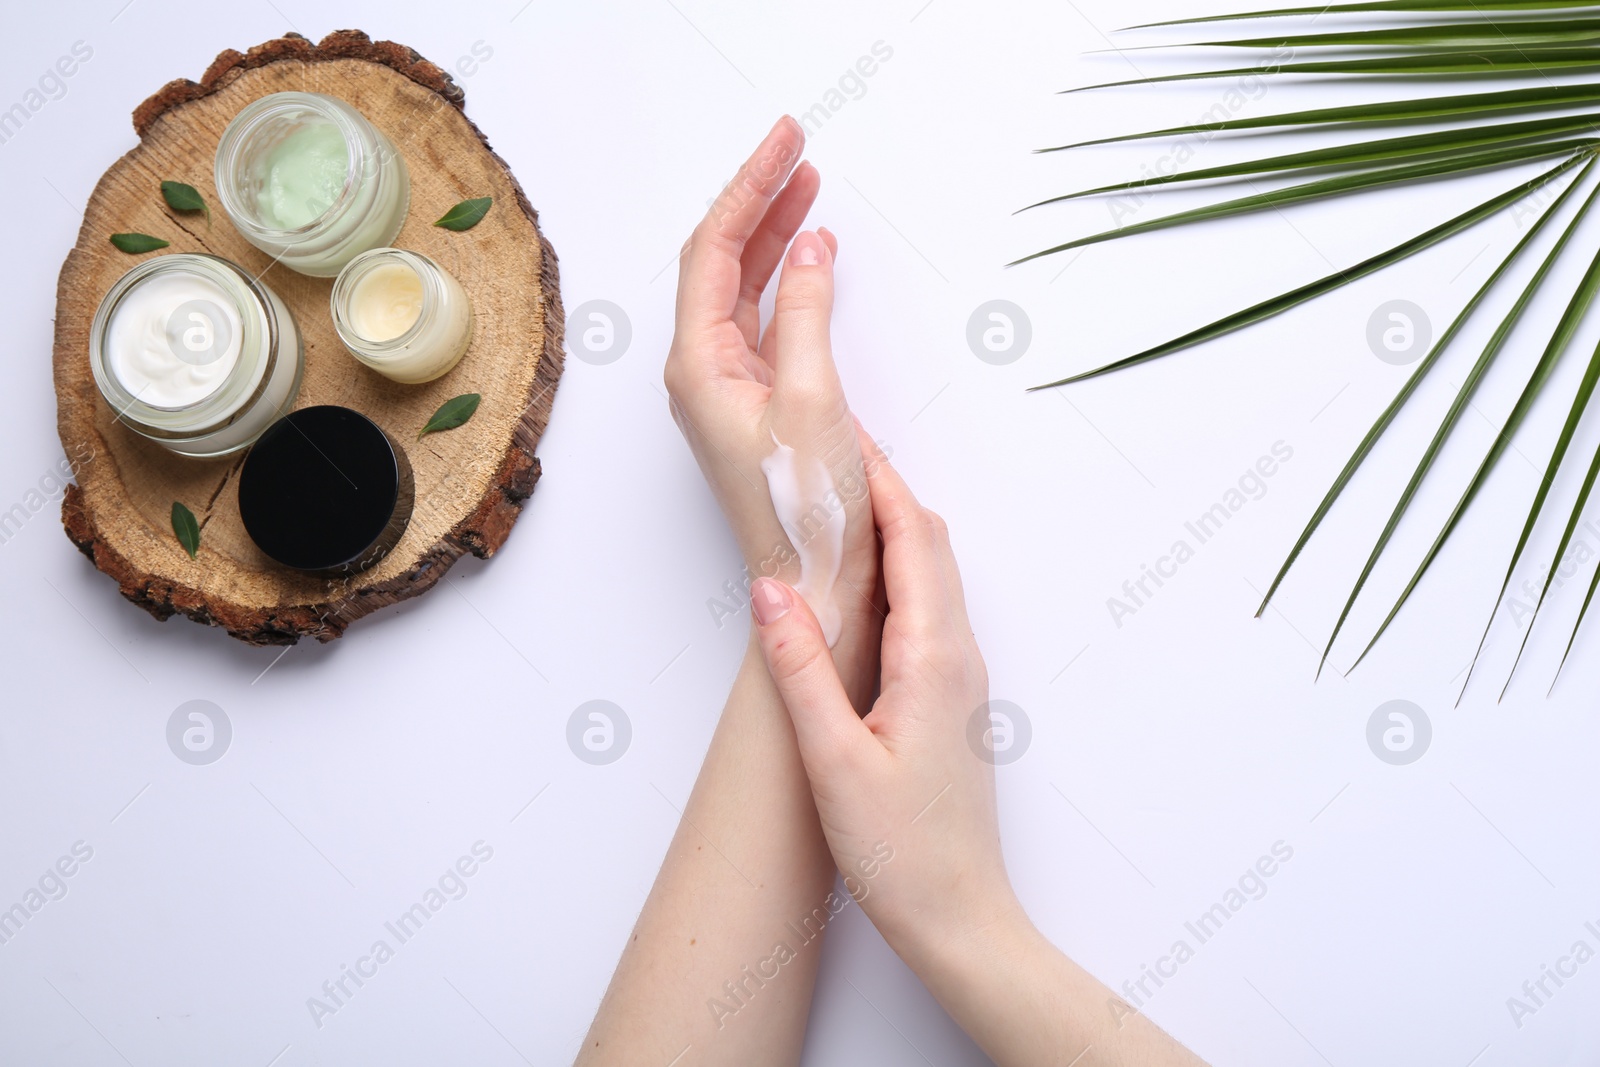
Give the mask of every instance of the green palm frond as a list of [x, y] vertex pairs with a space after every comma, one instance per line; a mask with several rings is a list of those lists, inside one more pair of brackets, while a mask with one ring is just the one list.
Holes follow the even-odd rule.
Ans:
[[1600, 50], [1590, 48], [1530, 49], [1506, 48], [1415, 50], [1418, 54], [1290, 62], [1269, 61], [1256, 66], [1182, 73], [1115, 81], [1065, 91], [1071, 93], [1126, 86], [1207, 79], [1288, 74], [1372, 75], [1456, 75], [1479, 78], [1576, 73], [1600, 68]]
[[[1583, 225], [1600, 195], [1595, 166], [1600, 154], [1600, 72], [1600, 3], [1571, 0], [1383, 0], [1183, 19], [1134, 29], [1315, 16], [1316, 26], [1277, 35], [1237, 35], [1183, 45], [1258, 52], [1256, 62], [1106, 83], [1066, 92], [1229, 77], [1323, 77], [1365, 84], [1446, 84], [1521, 77], [1543, 78], [1543, 85], [1458, 92], [1249, 117], [1204, 117], [1195, 123], [1042, 148], [1040, 152], [1060, 152], [1158, 137], [1226, 139], [1242, 134], [1269, 145], [1280, 135], [1356, 133], [1358, 139], [1317, 147], [1255, 153], [1245, 161], [1107, 184], [1042, 200], [1023, 211], [1086, 197], [1133, 194], [1150, 197], [1170, 188], [1226, 189], [1235, 182], [1277, 181], [1280, 187], [1237, 195], [1112, 230], [1064, 240], [1017, 260], [1016, 264], [1124, 237], [1411, 184], [1434, 182], [1545, 160], [1555, 165], [1429, 230], [1349, 267], [1248, 307], [1140, 352], [1033, 388], [1059, 387], [1158, 359], [1241, 330], [1392, 266], [1535, 197], [1559, 181], [1565, 185], [1457, 315], [1367, 432], [1312, 515], [1269, 586], [1257, 615], [1265, 610], [1340, 495], [1419, 386], [1505, 277], [1584, 188], [1588, 192], [1499, 323], [1446, 411], [1358, 575], [1320, 657], [1319, 675], [1369, 578], [1476, 392], [1554, 270], [1588, 239], [1587, 267], [1511, 411], [1437, 535], [1355, 664], [1367, 656], [1412, 595], [1522, 426], [1600, 293], [1600, 249]], [[1589, 358], [1530, 506], [1467, 678], [1469, 682], [1497, 614], [1600, 384], [1599, 349]], [[1600, 453], [1595, 450], [1528, 626], [1530, 635], [1600, 475]], [[1561, 661], [1564, 667], [1600, 582], [1597, 569]], [[1363, 15], [1387, 16], [1382, 24], [1360, 25]]]
[[1380, 13], [1425, 14], [1464, 12], [1539, 14], [1557, 11], [1600, 10], [1600, 5], [1588, 0], [1542, 0], [1538, 3], [1522, 0], [1401, 0], [1377, 0], [1336, 6], [1322, 5], [1308, 7], [1284, 8], [1232, 15], [1208, 16], [1146, 24], [1130, 28], [1137, 29], [1263, 18], [1307, 15], [1318, 16], [1334, 11], [1340, 13]]
[[1600, 104], [1600, 85], [1562, 85], [1344, 106], [1259, 117], [1232, 118], [1072, 143], [1038, 150], [1044, 152], [1158, 137], [1201, 135], [1296, 126], [1319, 126], [1325, 129], [1385, 125], [1432, 120], [1479, 118], [1526, 111], [1546, 111]]
[[1391, 28], [1207, 42], [1204, 47], [1215, 47], [1268, 49], [1286, 47], [1295, 49], [1329, 47], [1353, 48], [1360, 47], [1400, 49], [1417, 47], [1488, 48], [1555, 46], [1569, 47], [1600, 40], [1600, 19], [1560, 21], [1549, 20], [1518, 23], [1499, 22]]

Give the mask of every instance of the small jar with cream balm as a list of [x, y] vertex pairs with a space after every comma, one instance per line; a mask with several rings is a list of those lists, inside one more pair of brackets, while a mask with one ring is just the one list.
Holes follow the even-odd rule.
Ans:
[[299, 391], [304, 367], [302, 340], [290, 310], [272, 290], [229, 261], [205, 254], [178, 253], [153, 258], [133, 268], [114, 284], [98, 307], [90, 332], [90, 363], [98, 389], [125, 426], [176, 453], [197, 457], [219, 456], [246, 447], [291, 407]]
[[470, 344], [474, 322], [470, 300], [460, 283], [428, 257], [408, 250], [385, 248], [371, 250], [354, 259], [341, 273], [332, 290], [330, 302], [335, 328], [348, 351], [360, 362], [394, 381], [409, 384], [428, 382], [442, 376], [458, 363]]
[[356, 109], [339, 98], [317, 93], [281, 92], [258, 99], [240, 111], [224, 131], [214, 158], [214, 182], [223, 207], [236, 228], [250, 243], [301, 274], [330, 278], [359, 253], [391, 243], [403, 225], [411, 191], [406, 164], [391, 142]]

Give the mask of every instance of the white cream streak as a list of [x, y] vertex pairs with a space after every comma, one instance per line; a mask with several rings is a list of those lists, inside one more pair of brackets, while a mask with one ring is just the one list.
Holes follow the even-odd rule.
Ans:
[[799, 581], [795, 586], [818, 619], [829, 647], [836, 645], [842, 630], [842, 614], [836, 598], [836, 586], [841, 572], [846, 521], [843, 501], [825, 464], [817, 458], [800, 456], [772, 435], [776, 450], [761, 463], [775, 512], [799, 557], [801, 572]]

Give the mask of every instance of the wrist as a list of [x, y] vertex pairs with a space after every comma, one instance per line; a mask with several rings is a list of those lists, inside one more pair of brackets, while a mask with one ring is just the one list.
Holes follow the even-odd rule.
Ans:
[[956, 903], [941, 915], [921, 914], [872, 917], [886, 941], [926, 982], [932, 976], [963, 984], [1005, 968], [1010, 962], [1035, 950], [1042, 939], [1008, 885], [975, 894], [973, 900]]
[[989, 918], [943, 934], [917, 935], [889, 942], [948, 1013], [990, 1053], [994, 1053], [984, 1032], [992, 1026], [1011, 1027], [1024, 1019], [1037, 1019], [1041, 996], [1048, 998], [1047, 990], [1059, 987], [1064, 956], [1039, 932], [1014, 898], [1004, 910], [999, 909]]

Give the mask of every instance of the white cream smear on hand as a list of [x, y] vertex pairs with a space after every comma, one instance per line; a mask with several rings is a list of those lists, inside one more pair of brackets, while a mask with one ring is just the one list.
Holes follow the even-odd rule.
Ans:
[[841, 497], [825, 464], [814, 457], [801, 457], [794, 449], [781, 443], [774, 434], [775, 451], [762, 461], [761, 468], [766, 477], [774, 509], [800, 560], [800, 581], [794, 586], [816, 615], [830, 649], [838, 642], [842, 629], [842, 614], [836, 598], [836, 586], [841, 572], [846, 519]]
[[197, 404], [221, 388], [241, 358], [241, 326], [234, 300], [213, 281], [198, 274], [174, 273], [153, 276], [131, 289], [118, 304], [107, 329], [108, 368], [126, 390], [143, 403], [160, 408], [179, 409]]

